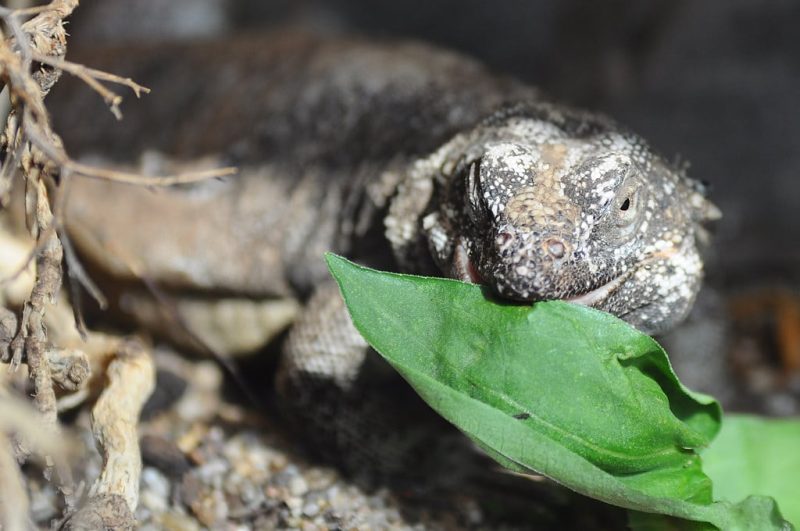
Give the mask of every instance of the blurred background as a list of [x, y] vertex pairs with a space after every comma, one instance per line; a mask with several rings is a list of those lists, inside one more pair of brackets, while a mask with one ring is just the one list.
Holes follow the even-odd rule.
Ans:
[[[515, 76], [542, 88], [551, 99], [608, 113], [645, 137], [663, 155], [690, 165], [689, 174], [710, 184], [712, 196], [723, 212], [708, 259], [709, 283], [689, 324], [665, 340], [679, 371], [689, 384], [716, 394], [727, 405], [782, 415], [800, 413], [800, 300], [796, 289], [800, 277], [800, 113], [800, 2], [789, 0], [651, 0], [614, 0], [602, 2], [571, 0], [509, 0], [490, 2], [479, 0], [186, 0], [85, 0], [72, 23], [73, 45], [128, 41], [212, 38], [236, 32], [296, 27], [330, 35], [355, 33], [383, 38], [419, 39], [460, 51], [483, 61], [498, 72]], [[735, 386], [722, 377], [723, 373], [739, 383]]]

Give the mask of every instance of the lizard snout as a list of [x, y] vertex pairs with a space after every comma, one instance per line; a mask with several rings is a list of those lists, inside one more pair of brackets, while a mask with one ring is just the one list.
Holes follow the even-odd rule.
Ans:
[[497, 231], [490, 259], [484, 262], [484, 278], [500, 296], [514, 300], [533, 301], [561, 298], [565, 292], [564, 287], [565, 281], [569, 276], [567, 259], [573, 252], [572, 244], [560, 234], [543, 234], [536, 232], [516, 232], [510, 229]]

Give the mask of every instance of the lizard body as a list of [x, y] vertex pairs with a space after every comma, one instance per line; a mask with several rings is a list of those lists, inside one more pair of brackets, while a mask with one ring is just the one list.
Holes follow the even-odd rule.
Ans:
[[[327, 275], [319, 253], [330, 249], [392, 269], [391, 249], [380, 232], [387, 201], [397, 183], [382, 183], [382, 176], [437, 148], [458, 132], [476, 124], [509, 97], [534, 98], [537, 92], [511, 80], [493, 77], [480, 65], [457, 55], [410, 43], [369, 44], [358, 40], [329, 42], [291, 34], [273, 38], [251, 37], [231, 41], [137, 50], [126, 48], [89, 56], [89, 62], [146, 81], [158, 98], [147, 97], [124, 108], [125, 120], [119, 124], [104, 111], [94, 95], [66, 82], [54, 96], [55, 118], [68, 132], [68, 147], [79, 154], [96, 153], [120, 162], [136, 162], [143, 150], [155, 150], [179, 161], [212, 155], [221, 163], [240, 166], [240, 176], [223, 183], [204, 183], [191, 190], [166, 191], [159, 199], [149, 192], [115, 185], [75, 182], [70, 216], [73, 224], [102, 225], [123, 245], [137, 240], [129, 253], [150, 261], [145, 268], [164, 282], [182, 288], [231, 291], [263, 295], [307, 294]], [[149, 229], [137, 230], [129, 221], [142, 209], [124, 203], [134, 203], [159, 214], [136, 220], [176, 228], [158, 231], [162, 245], [151, 241]], [[228, 244], [264, 255], [247, 268], [230, 271]], [[191, 210], [205, 214], [194, 218], [194, 231], [210, 243], [185, 249], [190, 230], [178, 228]], [[106, 216], [90, 195], [121, 203], [108, 209], [129, 208], [124, 215]], [[166, 255], [186, 257], [191, 266], [178, 264]], [[153, 247], [174, 250], [160, 254]], [[258, 227], [249, 238], [247, 227]], [[83, 231], [73, 231], [82, 240]]]
[[[699, 186], [649, 149], [643, 140], [602, 116], [542, 102], [535, 90], [493, 75], [472, 60], [414, 43], [380, 44], [351, 41], [327, 42], [300, 36], [282, 36], [145, 51], [113, 51], [92, 61], [148, 82], [156, 93], [132, 110], [120, 126], [91, 106], [92, 93], [72, 91], [57, 117], [69, 124], [69, 141], [75, 149], [129, 161], [145, 149], [156, 149], [181, 160], [210, 155], [242, 167], [242, 177], [160, 195], [117, 185], [79, 183], [69, 216], [94, 229], [139, 240], [130, 253], [152, 262], [144, 265], [157, 278], [180, 287], [267, 295], [308, 294], [326, 275], [318, 254], [331, 249], [376, 266], [487, 282], [500, 296], [524, 301], [567, 297], [611, 311], [651, 333], [667, 329], [687, 314], [703, 271], [695, 240], [702, 222], [716, 211], [701, 195]], [[109, 202], [122, 187], [126, 198], [112, 209], [128, 208], [124, 215], [87, 217], [97, 210], [90, 188]], [[136, 223], [167, 225], [171, 230], [142, 230], [128, 222], [149, 208], [161, 215], [140, 216]], [[195, 212], [205, 213], [190, 225], [178, 222]], [[185, 249], [193, 231], [205, 240]], [[74, 115], [93, 115], [89, 124]], [[163, 244], [149, 237], [157, 231]], [[237, 254], [237, 268], [227, 258]]]
[[[126, 49], [91, 58], [90, 64], [131, 77], [155, 90], [143, 103], [128, 109], [121, 127], [103, 116], [99, 102], [91, 108], [90, 95], [72, 90], [55, 91], [58, 122], [69, 128], [67, 147], [79, 153], [96, 152], [130, 164], [144, 149], [157, 149], [156, 171], [202, 156], [211, 164], [234, 163], [242, 168], [236, 178], [159, 191], [76, 178], [72, 184], [66, 219], [69, 232], [84, 255], [116, 279], [147, 276], [174, 293], [189, 291], [196, 297], [243, 295], [252, 298], [298, 298], [304, 304], [286, 341], [278, 388], [323, 436], [342, 442], [349, 434], [379, 431], [364, 408], [386, 418], [389, 410], [403, 416], [403, 404], [388, 404], [381, 380], [362, 376], [371, 366], [368, 347], [353, 326], [323, 264], [322, 253], [329, 249], [376, 268], [445, 276], [487, 284], [499, 297], [522, 301], [564, 298], [612, 312], [650, 334], [678, 324], [690, 309], [703, 276], [698, 242], [703, 236], [702, 223], [718, 214], [698, 185], [650, 149], [642, 139], [602, 116], [545, 102], [534, 88], [494, 75], [472, 60], [419, 44], [321, 40], [285, 35], [151, 50], [140, 55]], [[81, 125], [81, 116], [92, 116], [91, 124]]]

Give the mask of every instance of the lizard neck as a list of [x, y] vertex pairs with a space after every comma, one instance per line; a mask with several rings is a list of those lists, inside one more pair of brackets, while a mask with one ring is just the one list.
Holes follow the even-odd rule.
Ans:
[[439, 220], [435, 207], [442, 198], [442, 191], [447, 188], [455, 173], [455, 168], [470, 144], [474, 134], [459, 134], [430, 155], [412, 161], [401, 169], [384, 172], [380, 180], [379, 190], [391, 190], [387, 211], [384, 221], [385, 236], [391, 246], [393, 254], [400, 270], [406, 272], [441, 276], [450, 273], [442, 268], [442, 261], [433, 259], [435, 249], [435, 256], [451, 256], [456, 247], [452, 231], [438, 229]]

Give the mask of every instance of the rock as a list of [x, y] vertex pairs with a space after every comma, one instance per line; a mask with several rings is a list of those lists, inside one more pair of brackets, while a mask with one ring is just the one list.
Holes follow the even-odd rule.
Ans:
[[142, 457], [144, 464], [157, 468], [158, 470], [172, 478], [179, 478], [190, 468], [190, 464], [187, 458], [174, 442], [162, 437], [146, 435], [140, 439]]

